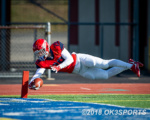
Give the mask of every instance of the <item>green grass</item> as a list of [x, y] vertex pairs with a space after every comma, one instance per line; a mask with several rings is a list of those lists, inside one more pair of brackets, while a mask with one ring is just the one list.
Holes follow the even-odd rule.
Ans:
[[[59, 100], [74, 101], [81, 102], [96, 103], [100, 103], [116, 105], [124, 106], [129, 107], [135, 107], [146, 108], [150, 108], [150, 94], [140, 95], [127, 95], [111, 94], [103, 94], [99, 95], [29, 95], [28, 98], [33, 98], [46, 99]], [[18, 98], [21, 96], [0, 96], [1, 97]]]

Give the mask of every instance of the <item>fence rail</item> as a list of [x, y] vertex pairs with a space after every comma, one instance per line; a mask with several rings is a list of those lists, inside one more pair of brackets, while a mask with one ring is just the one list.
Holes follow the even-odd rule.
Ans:
[[[35, 40], [39, 38], [44, 38], [49, 41], [49, 45], [51, 41], [49, 40], [50, 38], [50, 30], [47, 29], [51, 27], [48, 27], [48, 23], [46, 26], [46, 24], [44, 25], [30, 25], [6, 26], [0, 26], [0, 61], [1, 59], [0, 66], [0, 77], [17, 77], [18, 74], [19, 76], [19, 78], [22, 71], [26, 70], [30, 71], [31, 76], [32, 75], [35, 73], [36, 69], [35, 63], [36, 59], [32, 51], [32, 45]], [[52, 75], [48, 74], [48, 77], [52, 77], [50, 76]], [[44, 76], [46, 75], [47, 77], [47, 73], [45, 73]], [[51, 71], [47, 72], [49, 73]]]
[[0, 29], [43, 29], [47, 28], [43, 25], [39, 25], [35, 26], [0, 26]]

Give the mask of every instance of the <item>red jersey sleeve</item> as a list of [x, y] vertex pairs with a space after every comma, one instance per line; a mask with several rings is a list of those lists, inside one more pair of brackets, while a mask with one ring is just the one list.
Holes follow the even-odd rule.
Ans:
[[43, 61], [37, 60], [35, 64], [37, 65], [37, 68], [41, 68], [50, 69], [50, 66], [54, 64], [56, 61], [52, 60], [47, 60]]

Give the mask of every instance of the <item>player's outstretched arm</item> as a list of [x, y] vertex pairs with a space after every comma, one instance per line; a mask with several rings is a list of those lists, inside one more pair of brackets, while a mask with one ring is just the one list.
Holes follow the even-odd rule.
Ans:
[[32, 83], [34, 82], [34, 79], [39, 78], [40, 78], [43, 73], [44, 73], [45, 69], [46, 68], [38, 68], [36, 72], [32, 78], [31, 79], [29, 83], [29, 89], [33, 89]]

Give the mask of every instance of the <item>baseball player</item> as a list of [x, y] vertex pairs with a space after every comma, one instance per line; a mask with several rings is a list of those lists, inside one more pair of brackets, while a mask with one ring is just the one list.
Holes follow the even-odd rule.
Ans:
[[42, 39], [39, 39], [35, 41], [33, 45], [33, 50], [34, 54], [38, 57], [37, 61], [35, 63], [37, 67], [37, 70], [33, 77], [31, 79], [29, 83], [29, 88], [32, 89], [31, 83], [35, 81], [33, 80], [36, 78], [40, 78], [40, 76], [44, 73], [45, 69], [50, 69], [56, 72], [57, 73], [58, 71], [72, 73], [78, 74], [82, 76], [83, 77], [90, 79], [107, 79], [120, 73], [124, 71], [129, 69], [133, 71], [139, 78], [140, 76], [140, 71], [139, 67], [143, 67], [143, 64], [139, 62], [135, 62], [134, 60], [130, 59], [129, 59], [128, 63], [120, 60], [116, 59], [105, 60], [91, 55], [79, 53], [74, 53], [74, 51], [71, 55], [65, 47], [64, 49], [64, 45], [60, 42], [59, 41], [55, 42], [50, 46], [48, 44], [46, 40]]

